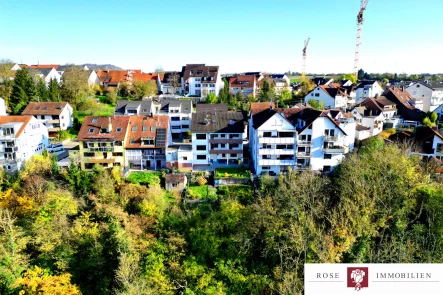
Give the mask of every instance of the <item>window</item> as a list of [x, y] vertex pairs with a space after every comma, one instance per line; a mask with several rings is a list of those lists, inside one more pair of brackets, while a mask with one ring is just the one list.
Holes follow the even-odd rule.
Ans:
[[197, 155], [197, 160], [206, 160], [206, 155]]
[[182, 125], [181, 127], [184, 129], [188, 129], [189, 127], [189, 125]]
[[183, 157], [183, 160], [186, 161], [189, 159], [187, 157]]
[[116, 128], [116, 132], [121, 132], [121, 128], [117, 127], [119, 128]]
[[89, 133], [93, 133], [94, 132], [94, 128], [90, 128], [88, 132]]
[[270, 166], [262, 166], [262, 169], [265, 170], [270, 170]]
[[122, 146], [122, 142], [120, 141], [115, 141], [114, 144], [116, 146]]
[[233, 144], [230, 144], [230, 149], [234, 148], [238, 148], [239, 146], [239, 144], [235, 144], [237, 143]]
[[171, 121], [180, 121], [180, 117], [171, 117]]
[[331, 171], [331, 166], [323, 166], [323, 172], [327, 172]]
[[272, 137], [272, 132], [263, 132], [263, 137]]
[[38, 106], [34, 109], [36, 110], [40, 110], [40, 106]]
[[319, 93], [315, 93], [315, 97], [319, 97], [321, 95]]
[[85, 152], [84, 155], [84, 157], [94, 157], [95, 154], [92, 152]]
[[196, 89], [197, 88], [201, 87], [201, 84], [195, 84]]
[[189, 117], [181, 117], [181, 120], [189, 120]]
[[130, 141], [131, 144], [134, 144], [135, 143], [135, 139], [133, 138], [131, 138]]
[[330, 154], [324, 154], [324, 159], [331, 159], [332, 157], [332, 155]]
[[262, 155], [262, 159], [271, 159], [271, 155]]
[[131, 131], [136, 131], [137, 129], [137, 127], [136, 126], [132, 126]]
[[91, 122], [93, 123], [97, 123], [98, 122], [98, 118], [93, 118]]
[[232, 138], [230, 139], [235, 138], [237, 138], [241, 135], [237, 134], [230, 134], [229, 138]]
[[226, 136], [226, 134], [220, 134], [221, 139], [222, 138], [225, 138]]
[[221, 149], [222, 148], [225, 148], [226, 146], [226, 144], [220, 144]]
[[273, 147], [269, 144], [263, 144], [262, 147], [264, 149], [270, 149]]
[[221, 157], [224, 158], [226, 157], [226, 154], [222, 154]]
[[206, 138], [206, 134], [196, 134], [196, 139], [201, 140], [205, 140]]
[[142, 131], [147, 131], [147, 126], [143, 126]]
[[83, 148], [88, 148], [88, 146], [87, 142], [83, 142]]
[[334, 136], [334, 129], [325, 129], [325, 135], [328, 136]]
[[237, 154], [230, 154], [230, 157], [233, 158], [237, 158]]
[[122, 157], [123, 155], [123, 153], [119, 152], [116, 152], [112, 153], [112, 156], [117, 157]]
[[48, 108], [46, 105], [43, 109], [43, 110], [47, 110]]
[[206, 150], [206, 146], [204, 145], [197, 145], [197, 150], [204, 151]]

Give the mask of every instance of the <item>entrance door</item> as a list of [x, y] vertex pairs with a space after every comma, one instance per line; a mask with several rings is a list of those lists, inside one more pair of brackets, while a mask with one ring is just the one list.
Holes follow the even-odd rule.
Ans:
[[159, 169], [161, 168], [161, 163], [162, 165], [161, 160], [156, 160], [156, 168]]

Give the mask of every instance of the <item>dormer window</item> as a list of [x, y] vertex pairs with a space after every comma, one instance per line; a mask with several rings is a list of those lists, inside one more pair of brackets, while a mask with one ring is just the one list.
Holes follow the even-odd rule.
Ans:
[[153, 126], [151, 126], [150, 130], [151, 132], [155, 131], [155, 127]]
[[43, 109], [43, 110], [47, 110], [48, 108], [46, 105]]
[[147, 126], [143, 126], [143, 130], [142, 128], [143, 131], [147, 131]]
[[94, 128], [90, 128], [88, 131], [88, 133], [93, 133], [94, 132]]
[[136, 131], [137, 129], [137, 127], [136, 126], [132, 126], [131, 131]]
[[133, 138], [131, 138], [130, 141], [131, 144], [134, 144], [135, 143], [135, 139]]
[[93, 123], [97, 123], [98, 122], [98, 118], [93, 118], [91, 122]]
[[57, 111], [58, 110], [61, 110], [63, 108], [60, 106], [56, 106]]

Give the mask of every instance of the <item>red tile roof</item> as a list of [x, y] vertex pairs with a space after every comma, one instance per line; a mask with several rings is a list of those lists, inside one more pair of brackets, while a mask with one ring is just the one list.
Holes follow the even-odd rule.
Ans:
[[66, 102], [30, 102], [26, 107], [22, 113], [22, 115], [60, 115], [61, 113], [68, 103]]
[[250, 104], [251, 115], [254, 115], [262, 111], [270, 108], [274, 109], [275, 107], [275, 106], [274, 102], [254, 102]]
[[36, 65], [26, 65], [26, 68], [31, 69], [51, 69], [53, 68], [57, 70], [57, 68], [61, 65], [57, 64], [40, 64]]
[[229, 81], [230, 85], [230, 87], [254, 87], [254, 86], [256, 82], [256, 77], [253, 75], [240, 75], [237, 77], [231, 77]]
[[[90, 116], [86, 116], [82, 125], [77, 139], [81, 141], [92, 140], [117, 141], [124, 141], [126, 134], [128, 126], [129, 120], [129, 116], [111, 116], [102, 117]], [[108, 132], [100, 132], [104, 129], [109, 129], [109, 123], [111, 123], [112, 130]]]
[[23, 116], [0, 116], [0, 124], [16, 123], [20, 122], [23, 123], [20, 128], [15, 135], [17, 136], [15, 137], [19, 137], [27, 125], [33, 117], [34, 116], [25, 116], [21, 115]]
[[[166, 129], [166, 134], [168, 137], [169, 131], [169, 116], [151, 116], [153, 117], [145, 116], [130, 116], [128, 128], [128, 134], [125, 145], [125, 148], [153, 148], [158, 147], [157, 145], [147, 146], [141, 146], [141, 139], [145, 137], [156, 138], [158, 129], [162, 128]], [[165, 148], [168, 141], [166, 136]], [[143, 127], [147, 127], [145, 131], [143, 131]], [[131, 144], [131, 139], [135, 141]], [[133, 131], [134, 126], [135, 130]]]
[[157, 81], [158, 78], [162, 79], [163, 74], [153, 73], [145, 73], [140, 70], [100, 70], [96, 73], [100, 81], [101, 82], [117, 84], [123, 81], [139, 81], [146, 82], [152, 80]]

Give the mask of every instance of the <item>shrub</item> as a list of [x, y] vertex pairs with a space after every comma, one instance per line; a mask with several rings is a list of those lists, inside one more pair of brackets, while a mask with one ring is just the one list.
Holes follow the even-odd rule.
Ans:
[[207, 182], [206, 178], [205, 178], [201, 176], [202, 177], [197, 178], [197, 183], [201, 186], [205, 185]]
[[390, 134], [392, 135], [396, 133], [396, 129], [394, 128], [388, 128], [390, 129], [386, 129], [385, 131]]
[[70, 136], [69, 137], [69, 132], [66, 130], [61, 130], [57, 131], [55, 138], [58, 141], [63, 141], [69, 138]]

